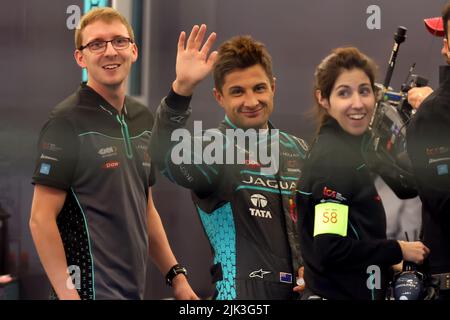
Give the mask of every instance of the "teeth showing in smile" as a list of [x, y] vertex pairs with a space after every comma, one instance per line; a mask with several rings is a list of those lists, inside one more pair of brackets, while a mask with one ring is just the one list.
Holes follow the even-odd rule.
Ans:
[[352, 114], [348, 116], [350, 117], [349, 118], [353, 120], [360, 120], [364, 118], [365, 116], [365, 114]]
[[111, 70], [118, 68], [120, 65], [116, 64], [112, 65], [108, 65], [103, 67], [104, 69]]

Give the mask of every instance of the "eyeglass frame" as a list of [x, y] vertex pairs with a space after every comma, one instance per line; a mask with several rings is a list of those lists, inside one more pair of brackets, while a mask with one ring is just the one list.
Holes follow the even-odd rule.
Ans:
[[[80, 51], [84, 50], [84, 49], [88, 48], [91, 53], [102, 53], [106, 51], [109, 42], [111, 44], [115, 50], [124, 50], [129, 48], [130, 44], [134, 44], [134, 42], [131, 38], [127, 37], [120, 36], [108, 41], [102, 40], [94, 40], [90, 42], [83, 46], [81, 46], [77, 49]], [[92, 44], [96, 42], [100, 42], [105, 43], [105, 47], [104, 47], [103, 51], [94, 52], [88, 47]], [[128, 40], [128, 46], [125, 48], [117, 49], [112, 42], [119, 39], [124, 39]]]

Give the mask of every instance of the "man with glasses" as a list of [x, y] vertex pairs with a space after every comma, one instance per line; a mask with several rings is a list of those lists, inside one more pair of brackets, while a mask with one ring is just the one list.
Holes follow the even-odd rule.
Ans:
[[75, 58], [79, 66], [87, 69], [90, 80], [55, 108], [40, 134], [36, 167], [33, 178], [35, 186], [31, 212], [30, 227], [39, 256], [57, 297], [61, 299], [142, 299], [144, 295], [148, 252], [166, 277], [167, 283], [173, 286], [175, 298], [183, 299], [197, 299], [186, 279], [186, 269], [178, 264], [170, 248], [160, 217], [153, 203], [150, 187], [154, 184], [154, 170], [149, 151], [150, 136], [154, 118], [147, 108], [125, 95], [127, 78], [132, 64], [138, 59], [138, 51], [131, 26], [115, 9], [101, 8], [92, 11], [84, 16], [75, 35], [76, 47]]

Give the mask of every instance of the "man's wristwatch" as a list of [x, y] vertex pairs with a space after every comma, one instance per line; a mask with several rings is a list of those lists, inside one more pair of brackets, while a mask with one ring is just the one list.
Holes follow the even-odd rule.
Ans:
[[179, 274], [184, 274], [187, 278], [188, 271], [187, 273], [187, 269], [183, 266], [179, 264], [176, 264], [169, 270], [165, 277], [167, 285], [172, 286], [172, 282], [173, 278]]

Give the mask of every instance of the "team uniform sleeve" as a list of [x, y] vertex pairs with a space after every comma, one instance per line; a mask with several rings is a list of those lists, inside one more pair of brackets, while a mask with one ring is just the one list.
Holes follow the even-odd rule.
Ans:
[[[407, 150], [413, 165], [414, 172], [417, 183], [420, 196], [422, 201], [428, 212], [450, 232], [450, 126], [450, 113], [431, 113], [421, 117], [407, 129]], [[442, 101], [435, 102], [433, 99], [424, 101], [421, 108], [433, 108], [432, 103], [442, 103]]]
[[[189, 106], [190, 98], [179, 96], [172, 89], [168, 96], [163, 99], [157, 111], [155, 123], [152, 130], [151, 147], [151, 153], [158, 170], [174, 183], [190, 189], [200, 195], [211, 194], [216, 188], [220, 178], [220, 166], [213, 164], [206, 164], [202, 159], [202, 155], [194, 152], [196, 141], [199, 137], [192, 137], [185, 127], [187, 121], [191, 113]], [[181, 147], [183, 141], [188, 142], [187, 155]], [[178, 163], [173, 159], [177, 157], [190, 160]], [[182, 134], [176, 135], [178, 139], [173, 138], [173, 133], [176, 131]]]
[[71, 187], [74, 173], [77, 161], [79, 146], [79, 140], [71, 124], [66, 120], [62, 118], [53, 118], [47, 122], [41, 130], [38, 142], [36, 162], [34, 173], [32, 179], [32, 183], [68, 191]]

